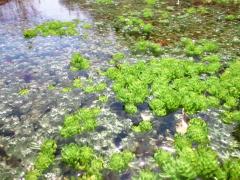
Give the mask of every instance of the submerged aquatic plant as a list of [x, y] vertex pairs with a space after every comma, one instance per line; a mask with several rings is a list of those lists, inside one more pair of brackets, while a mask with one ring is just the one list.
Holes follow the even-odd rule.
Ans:
[[129, 35], [137, 36], [148, 35], [153, 31], [153, 27], [152, 24], [148, 23], [145, 23], [143, 20], [136, 17], [129, 17], [119, 16], [115, 24], [115, 26], [116, 30], [121, 32], [126, 35], [126, 34]]
[[133, 50], [134, 53], [141, 53], [148, 54], [152, 55], [151, 54], [155, 56], [158, 56], [163, 53], [161, 52], [163, 51], [160, 45], [156, 43], [150, 41], [142, 40], [140, 41], [139, 41], [134, 45]]
[[149, 170], [141, 170], [138, 176], [135, 176], [134, 175], [133, 180], [156, 180], [160, 179], [160, 178], [157, 173], [155, 173]]
[[85, 176], [91, 176], [94, 180], [95, 178], [97, 179], [101, 178], [101, 171], [103, 168], [103, 162], [102, 158], [97, 156], [92, 148], [87, 146], [81, 146], [71, 143], [73, 144], [66, 145], [63, 147], [61, 153], [62, 161], [66, 164], [72, 167], [77, 170], [81, 170], [85, 172]]
[[48, 169], [49, 167], [53, 162], [55, 158], [55, 154], [57, 146], [56, 142], [54, 140], [48, 139], [42, 145], [39, 153], [36, 159], [34, 164], [34, 168], [31, 171], [27, 172], [25, 177], [27, 180], [38, 179], [38, 177], [40, 177], [44, 171]]
[[30, 90], [26, 88], [21, 89], [18, 93], [19, 95], [24, 96], [28, 95], [30, 92]]
[[132, 130], [137, 133], [143, 133], [151, 131], [153, 128], [151, 121], [147, 120], [144, 120], [140, 122], [139, 125], [135, 126], [132, 127]]
[[84, 57], [79, 53], [73, 53], [72, 57], [71, 58], [70, 64], [73, 70], [84, 70], [88, 69], [90, 65], [89, 60]]
[[96, 0], [96, 3], [101, 4], [106, 4], [104, 5], [109, 4], [113, 4], [113, 0]]
[[108, 166], [111, 170], [118, 172], [121, 172], [127, 169], [128, 167], [128, 165], [134, 158], [135, 157], [133, 153], [129, 151], [123, 151], [123, 152], [111, 154], [113, 155], [111, 156], [109, 161]]
[[78, 35], [76, 22], [68, 22], [54, 21], [50, 21], [39, 25], [32, 29], [28, 29], [23, 32], [25, 38], [32, 38], [38, 36], [73, 36]]
[[94, 130], [97, 126], [97, 124], [96, 119], [100, 112], [100, 109], [96, 108], [82, 108], [73, 114], [69, 115], [68, 115], [64, 118], [64, 122], [63, 126], [60, 131], [60, 133], [63, 137], [67, 138], [77, 134], [79, 134], [90, 131]]

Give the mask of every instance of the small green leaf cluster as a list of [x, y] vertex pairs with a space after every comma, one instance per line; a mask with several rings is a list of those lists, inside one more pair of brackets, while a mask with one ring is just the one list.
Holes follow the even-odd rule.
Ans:
[[76, 30], [77, 24], [73, 22], [49, 21], [37, 26], [36, 27], [32, 29], [28, 29], [23, 32], [25, 38], [32, 38], [38, 36], [73, 36], [78, 35], [77, 28]]
[[125, 57], [126, 56], [122, 53], [115, 53], [115, 55], [114, 53], [110, 62], [111, 64], [118, 65]]
[[206, 179], [226, 179], [226, 172], [223, 170], [222, 165], [218, 158], [217, 154], [210, 148], [208, 146], [208, 140], [207, 125], [203, 120], [199, 119], [192, 119], [185, 135], [176, 135], [174, 143], [176, 148], [176, 153], [172, 154], [161, 149], [156, 152], [154, 156], [155, 160], [163, 171], [163, 176], [173, 179], [199, 179], [197, 178]]
[[116, 172], [121, 172], [127, 169], [128, 167], [128, 165], [134, 158], [135, 157], [133, 153], [129, 151], [123, 151], [123, 152], [111, 154], [113, 155], [111, 156], [108, 164], [108, 167], [112, 170]]
[[153, 10], [149, 8], [145, 8], [144, 10], [143, 8], [143, 17], [147, 19], [151, 18], [155, 15], [154, 14]]
[[181, 41], [183, 45], [185, 48], [185, 53], [189, 56], [199, 56], [208, 53], [213, 53], [218, 51], [219, 49], [219, 47], [217, 43], [213, 41], [207, 40], [201, 40], [196, 42], [191, 39], [187, 38], [182, 38]]
[[100, 84], [90, 86], [84, 87], [84, 91], [87, 93], [91, 93], [100, 92], [104, 91], [107, 87], [107, 84], [103, 82], [99, 83]]
[[146, 0], [144, 1], [148, 4], [146, 5], [154, 5], [156, 2], [156, 0]]
[[30, 90], [26, 88], [21, 89], [18, 93], [19, 95], [24, 96], [28, 95], [30, 92]]
[[158, 176], [159, 175], [155, 173], [150, 171], [151, 170], [141, 170], [138, 176], [134, 176], [133, 179], [134, 180], [158, 180], [161, 178]]
[[109, 4], [113, 4], [113, 0], [96, 0], [96, 3], [101, 4], [105, 4], [103, 5]]
[[152, 124], [150, 120], [144, 120], [140, 122], [139, 125], [135, 126], [132, 127], [133, 132], [138, 133], [143, 133], [151, 131], [153, 128]]
[[240, 179], [240, 159], [234, 158], [232, 158], [230, 159], [225, 162], [224, 163], [224, 168], [227, 173], [226, 179], [232, 180], [236, 180]]
[[208, 14], [208, 9], [205, 7], [201, 6], [199, 7], [195, 8], [197, 7], [191, 7], [186, 9], [186, 12], [189, 14], [199, 14], [197, 13], [202, 14]]
[[72, 167], [77, 170], [81, 170], [85, 172], [85, 177], [90, 177], [98, 179], [101, 177], [101, 171], [103, 168], [103, 159], [100, 157], [98, 157], [92, 148], [87, 146], [81, 146], [71, 143], [73, 144], [66, 145], [63, 147], [61, 153], [62, 161], [66, 164]]
[[153, 27], [152, 24], [148, 23], [145, 23], [143, 20], [136, 17], [129, 17], [119, 16], [115, 24], [115, 26], [116, 30], [121, 32], [122, 33], [126, 35], [140, 36], [145, 35], [149, 35], [153, 31]]
[[73, 53], [72, 57], [71, 58], [70, 64], [74, 71], [75, 70], [84, 70], [88, 69], [90, 65], [89, 60], [84, 57], [79, 53]]
[[139, 53], [147, 54], [157, 56], [161, 55], [163, 51], [160, 45], [156, 43], [150, 41], [144, 40], [140, 40], [142, 41], [139, 41], [135, 44], [133, 48], [133, 52], [138, 54]]
[[100, 112], [100, 109], [98, 108], [82, 108], [73, 114], [69, 115], [68, 115], [64, 118], [64, 122], [63, 126], [60, 131], [60, 133], [63, 137], [67, 138], [77, 134], [80, 134], [86, 132], [91, 131], [95, 129], [97, 125], [96, 119]]
[[40, 177], [44, 171], [48, 169], [49, 167], [53, 162], [55, 158], [55, 154], [57, 146], [55, 141], [50, 139], [48, 139], [42, 144], [41, 149], [35, 161], [34, 165], [34, 169], [28, 172], [27, 171], [26, 177], [25, 175], [26, 180], [38, 179], [38, 177]]

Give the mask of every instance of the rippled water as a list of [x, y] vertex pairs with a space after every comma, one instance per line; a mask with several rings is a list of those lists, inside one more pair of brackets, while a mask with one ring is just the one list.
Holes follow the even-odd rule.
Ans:
[[[158, 146], [168, 146], [167, 141], [171, 142], [171, 138], [175, 131], [175, 125], [177, 118], [178, 112], [163, 118], [153, 118], [154, 131], [149, 134], [135, 136], [130, 129], [132, 124], [138, 123], [142, 117], [150, 116], [149, 108], [145, 104], [138, 108], [142, 111], [135, 117], [131, 117], [124, 113], [122, 104], [115, 101], [113, 93], [110, 89], [110, 83], [103, 77], [99, 75], [98, 70], [105, 70], [109, 65], [108, 61], [115, 52], [123, 52], [128, 55], [127, 59], [133, 62], [137, 60], [130, 56], [127, 46], [115, 33], [109, 25], [102, 30], [98, 25], [102, 23], [97, 21], [91, 13], [91, 9], [85, 9], [83, 4], [65, 0], [11, 0], [0, 6], [0, 128], [0, 174], [3, 179], [17, 179], [23, 176], [27, 169], [32, 165], [34, 157], [37, 153], [40, 145], [45, 138], [55, 138], [60, 146], [69, 141], [73, 142], [89, 144], [93, 146], [95, 150], [104, 155], [107, 155], [122, 148], [128, 148], [134, 150], [138, 158], [131, 166], [131, 170], [137, 169], [143, 166], [151, 166], [152, 160], [153, 149]], [[99, 120], [99, 126], [96, 131], [85, 135], [77, 136], [72, 139], [67, 141], [59, 137], [59, 128], [62, 124], [64, 115], [73, 112], [80, 107], [88, 107], [99, 104], [97, 94], [85, 94], [83, 91], [76, 89], [68, 93], [63, 93], [62, 88], [71, 86], [71, 81], [77, 77], [86, 78], [91, 77], [95, 82], [104, 81], [108, 83], [109, 87], [104, 93], [110, 97], [109, 102], [105, 105], [99, 105], [103, 108], [103, 112]], [[66, 20], [81, 19], [78, 29], [81, 35], [74, 37], [38, 37], [28, 40], [24, 39], [22, 33], [24, 29], [31, 27], [35, 25], [52, 19], [57, 20]], [[92, 64], [90, 70], [85, 72], [75, 73], [69, 71], [69, 60], [72, 53], [77, 51], [90, 59]], [[221, 126], [226, 133], [219, 134], [212, 131], [213, 144], [219, 151], [223, 151], [225, 147], [224, 142], [218, 142], [214, 139], [220, 140], [225, 138], [227, 142], [234, 140], [226, 134], [232, 127], [216, 123], [218, 119], [211, 118], [215, 125], [209, 127], [213, 129]], [[74, 173], [64, 169], [60, 169], [61, 165], [58, 161], [46, 176], [48, 179], [52, 179], [70, 175]], [[28, 88], [31, 92], [26, 96], [20, 96], [18, 92], [23, 88]], [[83, 29], [84, 21], [93, 25], [93, 29]], [[49, 90], [49, 85], [55, 85], [57, 89]], [[125, 179], [129, 178], [127, 174], [124, 174]], [[223, 148], [219, 148], [219, 144], [223, 144]]]

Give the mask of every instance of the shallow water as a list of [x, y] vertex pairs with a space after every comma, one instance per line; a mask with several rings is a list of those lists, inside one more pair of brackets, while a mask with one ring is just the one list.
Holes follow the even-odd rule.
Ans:
[[[109, 65], [108, 61], [111, 59], [111, 55], [117, 52], [124, 52], [127, 56], [127, 61], [134, 62], [139, 58], [131, 56], [128, 46], [114, 31], [110, 24], [102, 28], [100, 18], [96, 18], [97, 12], [93, 13], [94, 9], [88, 3], [63, 0], [27, 0], [21, 1], [13, 0], [0, 6], [0, 103], [0, 174], [3, 179], [19, 179], [30, 168], [42, 142], [46, 138], [55, 138], [58, 142], [59, 148], [66, 143], [73, 142], [92, 145], [95, 150], [101, 154], [106, 156], [121, 149], [126, 148], [133, 150], [138, 158], [131, 164], [129, 172], [122, 175], [122, 179], [129, 179], [139, 168], [154, 166], [152, 155], [155, 148], [161, 146], [170, 147], [175, 130], [176, 123], [180, 112], [172, 113], [165, 118], [153, 118], [154, 130], [150, 133], [143, 136], [134, 135], [131, 131], [132, 124], [136, 124], [144, 117], [152, 116], [147, 106], [143, 105], [138, 108], [142, 111], [133, 117], [126, 114], [123, 110], [123, 105], [115, 100], [109, 81], [98, 73], [99, 70], [105, 70]], [[62, 139], [59, 135], [59, 129], [62, 124], [65, 114], [73, 112], [81, 107], [90, 107], [96, 105], [102, 106], [103, 112], [98, 120], [99, 126], [96, 131], [75, 137], [69, 140]], [[78, 27], [80, 35], [75, 37], [38, 37], [28, 40], [24, 39], [22, 34], [23, 30], [48, 20], [72, 20], [79, 19], [80, 23]], [[228, 136], [233, 127], [220, 123], [218, 119], [218, 113], [210, 111], [199, 115], [206, 116], [211, 113], [215, 115], [209, 115], [212, 141], [212, 146], [223, 156], [230, 154], [239, 155], [233, 137]], [[87, 94], [77, 88], [68, 93], [62, 93], [63, 88], [71, 86], [72, 80], [78, 77], [82, 79], [92, 78], [94, 82], [107, 82], [109, 87], [103, 94], [109, 95], [109, 101], [105, 106], [98, 102], [98, 94]], [[91, 67], [89, 71], [74, 73], [69, 70], [69, 60], [73, 52], [79, 52], [91, 60]], [[64, 176], [78, 175], [62, 166], [58, 159], [53, 168], [45, 175], [49, 179], [59, 179]], [[31, 92], [26, 96], [20, 96], [18, 92], [23, 88], [28, 88]], [[82, 28], [85, 22], [93, 25], [92, 29]], [[55, 90], [49, 90], [50, 85], [56, 86]], [[222, 133], [218, 133], [216, 129], [221, 127]], [[227, 146], [230, 142], [234, 143], [231, 147]]]

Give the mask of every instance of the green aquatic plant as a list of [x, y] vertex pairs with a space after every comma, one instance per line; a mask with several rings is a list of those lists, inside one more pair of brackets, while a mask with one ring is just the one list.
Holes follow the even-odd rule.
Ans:
[[84, 91], [87, 93], [91, 93], [100, 92], [104, 91], [107, 87], [107, 84], [103, 82], [99, 83], [100, 84], [90, 86], [84, 87]]
[[32, 29], [29, 29], [25, 30], [23, 34], [25, 38], [32, 38], [38, 36], [73, 36], [78, 35], [77, 29], [77, 24], [74, 22], [68, 22], [54, 21], [50, 21], [39, 25]]
[[85, 70], [89, 68], [90, 64], [89, 60], [84, 57], [79, 53], [73, 53], [72, 57], [71, 58], [70, 64], [74, 71], [75, 70]]
[[224, 121], [222, 122], [229, 124], [235, 122], [240, 122], [240, 111], [236, 110], [235, 111], [229, 112], [230, 111], [225, 111], [223, 114], [222, 120]]
[[110, 62], [111, 64], [118, 65], [122, 60], [123, 62], [123, 60], [125, 57], [126, 56], [122, 53], [116, 53], [112, 55], [112, 58]]
[[219, 47], [217, 43], [213, 41], [207, 40], [194, 41], [188, 38], [181, 38], [181, 41], [185, 48], [185, 53], [189, 56], [199, 56], [205, 53], [214, 53], [218, 51], [219, 49]]
[[189, 140], [193, 143], [202, 144], [207, 144], [209, 142], [208, 135], [208, 129], [207, 125], [204, 120], [196, 118], [189, 120], [189, 124], [186, 135]]
[[153, 10], [149, 8], [145, 8], [143, 11], [143, 17], [147, 19], [150, 18], [152, 18], [154, 15]]
[[135, 126], [132, 127], [133, 132], [138, 133], [143, 133], [151, 131], [153, 128], [151, 121], [147, 120], [144, 120], [140, 122], [139, 125]]
[[151, 54], [155, 56], [159, 56], [163, 51], [160, 45], [156, 43], [151, 42], [151, 41], [150, 41], [143, 40], [139, 41], [134, 45], [133, 50], [134, 53], [138, 53]]
[[52, 91], [52, 90], [56, 89], [56, 86], [52, 84], [51, 83], [48, 87], [48, 90]]
[[61, 93], [68, 93], [72, 91], [72, 88], [70, 87], [64, 87], [63, 89], [62, 87]]
[[155, 4], [157, 0], [146, 0], [144, 1], [148, 4], [146, 5], [154, 5]]
[[130, 114], [134, 114], [137, 113], [138, 109], [137, 108], [134, 104], [125, 104], [125, 106], [124, 107], [126, 112]]
[[113, 155], [111, 156], [109, 161], [108, 166], [111, 170], [118, 172], [121, 172], [127, 169], [128, 167], [128, 165], [134, 158], [135, 157], [133, 153], [129, 151], [123, 151], [123, 152], [111, 154]]
[[82, 88], [83, 86], [82, 82], [80, 78], [77, 78], [73, 80], [73, 87], [76, 88]]
[[225, 170], [227, 175], [226, 176], [227, 178], [226, 179], [232, 180], [236, 180], [240, 179], [240, 159], [236, 158], [231, 158], [225, 162], [224, 163], [224, 170]]
[[73, 136], [77, 134], [82, 134], [80, 133], [88, 132], [93, 130], [97, 127], [97, 123], [96, 119], [97, 117], [100, 113], [100, 109], [96, 108], [82, 108], [73, 114], [69, 115], [68, 115], [64, 118], [64, 122], [63, 126], [60, 131], [60, 133], [63, 137], [67, 138]]
[[87, 146], [81, 146], [71, 143], [73, 144], [66, 145], [62, 148], [61, 155], [62, 161], [66, 164], [72, 167], [77, 170], [81, 170], [85, 172], [85, 177], [96, 177], [93, 179], [99, 179], [100, 176], [101, 178], [101, 173], [100, 173], [103, 168], [103, 162], [102, 158], [98, 157], [92, 148]]
[[24, 96], [28, 95], [30, 92], [30, 90], [26, 88], [21, 89], [18, 93], [19, 95]]
[[105, 4], [103, 5], [109, 4], [113, 4], [113, 0], [96, 0], [96, 3], [101, 4]]
[[31, 179], [38, 179], [38, 177], [40, 177], [44, 171], [48, 169], [53, 163], [55, 158], [55, 154], [57, 146], [56, 142], [54, 140], [48, 139], [42, 145], [39, 153], [36, 158], [34, 165], [34, 169], [30, 170], [32, 171], [27, 172], [25, 178], [30, 180]]
[[158, 180], [160, 178], [157, 173], [155, 173], [149, 170], [141, 170], [138, 176], [134, 176], [133, 179], [134, 180]]
[[92, 29], [93, 26], [90, 24], [86, 22], [81, 26], [85, 29]]
[[102, 96], [99, 96], [99, 100], [100, 102], [105, 103], [108, 101], [108, 96], [104, 95], [100, 95]]
[[124, 34], [136, 36], [149, 35], [153, 31], [153, 27], [152, 24], [148, 23], [145, 23], [143, 20], [136, 17], [131, 17], [119, 16], [117, 20], [116, 21], [115, 26], [114, 26], [117, 31], [119, 31]]

